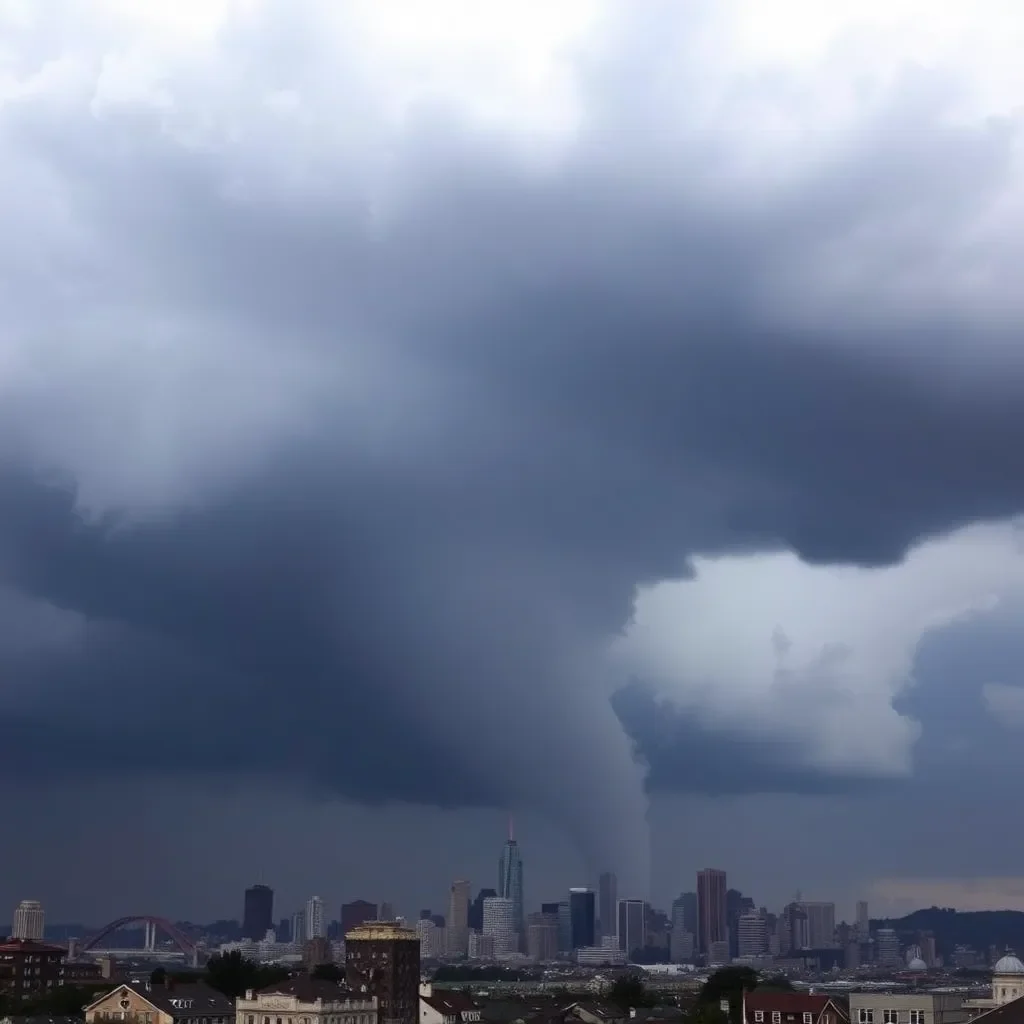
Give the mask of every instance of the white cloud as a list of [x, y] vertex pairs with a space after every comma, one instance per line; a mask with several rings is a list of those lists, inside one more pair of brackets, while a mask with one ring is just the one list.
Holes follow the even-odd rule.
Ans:
[[[899, 775], [908, 771], [917, 724], [893, 710], [892, 699], [911, 683], [915, 649], [926, 634], [973, 615], [986, 613], [1002, 600], [1024, 593], [1024, 558], [1017, 530], [1009, 525], [975, 526], [916, 547], [900, 564], [877, 569], [807, 565], [790, 553], [695, 559], [693, 579], [664, 582], [638, 591], [633, 624], [612, 646], [612, 656], [623, 672], [636, 674], [713, 728], [747, 731], [754, 737], [765, 734], [792, 740], [808, 765]], [[1009, 703], [1003, 690], [986, 689], [986, 699]]]
[[1024, 687], [1007, 685], [998, 683], [986, 683], [982, 688], [982, 699], [986, 709], [995, 720], [1006, 727], [1017, 728], [1024, 726]]

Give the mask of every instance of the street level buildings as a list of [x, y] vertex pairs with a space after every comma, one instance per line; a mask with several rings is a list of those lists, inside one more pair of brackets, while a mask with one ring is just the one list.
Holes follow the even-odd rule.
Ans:
[[268, 1020], [284, 1024], [376, 1024], [377, 1002], [374, 997], [353, 991], [332, 981], [313, 978], [307, 975], [298, 976], [257, 991], [249, 990], [235, 1004], [234, 1024], [265, 1024]]

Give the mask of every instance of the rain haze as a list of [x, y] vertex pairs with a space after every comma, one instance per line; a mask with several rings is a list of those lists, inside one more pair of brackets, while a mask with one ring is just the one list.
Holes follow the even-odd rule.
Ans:
[[[133, 912], [199, 920], [238, 916], [245, 884], [272, 883], [284, 912], [310, 895], [442, 908], [453, 877], [492, 886], [509, 813], [516, 817], [531, 907], [615, 869], [621, 893], [666, 904], [711, 863], [761, 903], [782, 904], [797, 887], [849, 917], [857, 898], [884, 912], [927, 904], [1024, 907], [1016, 818], [991, 842], [991, 823], [1024, 768], [1024, 534], [1024, 296], [1018, 282], [1024, 254], [1024, 11], [1017, 2], [829, 2], [758, 0], [494, 2], [393, 0], [97, 0], [0, 3], [0, 290], [0, 796], [27, 841], [6, 847], [0, 906], [38, 897], [52, 919], [95, 923]], [[743, 838], [794, 837], [782, 859]]]

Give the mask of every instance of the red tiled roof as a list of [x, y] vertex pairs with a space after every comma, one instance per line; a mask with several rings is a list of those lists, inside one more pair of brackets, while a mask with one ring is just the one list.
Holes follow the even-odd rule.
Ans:
[[745, 1005], [747, 1010], [756, 1010], [785, 1013], [802, 1013], [811, 1012], [816, 1016], [822, 1012], [830, 1001], [830, 996], [799, 992], [759, 992], [755, 990], [745, 994]]
[[12, 938], [8, 937], [0, 941], [0, 951], [7, 952], [15, 952], [22, 951], [27, 953], [44, 952], [67, 953], [63, 947], [38, 942], [34, 940]]

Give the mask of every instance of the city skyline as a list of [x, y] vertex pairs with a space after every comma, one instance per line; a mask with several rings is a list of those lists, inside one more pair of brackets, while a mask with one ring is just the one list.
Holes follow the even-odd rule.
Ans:
[[1024, 480], [1015, 441], [1024, 431], [1024, 300], [1014, 269], [1024, 225], [1019, 9], [1013, 5], [784, 0], [771, 18], [762, 0], [647, 6], [591, 0], [533, 5], [442, 0], [433, 16], [385, 17], [386, 5], [309, 0], [297, 18], [285, 0], [56, 4], [17, 3], [1, 16], [5, 308], [0, 343], [0, 744], [7, 762], [0, 802], [27, 838], [8, 851], [0, 901], [33, 896], [60, 917], [98, 920], [143, 909], [200, 918], [237, 914], [237, 878], [273, 880], [279, 918], [362, 894], [412, 910], [426, 897], [441, 912], [453, 878], [495, 888], [504, 817], [514, 812], [529, 906], [615, 871], [618, 896], [668, 907], [700, 865], [716, 865], [775, 907], [800, 890], [843, 906], [1024, 905], [1015, 823], [993, 844], [1024, 734]]

